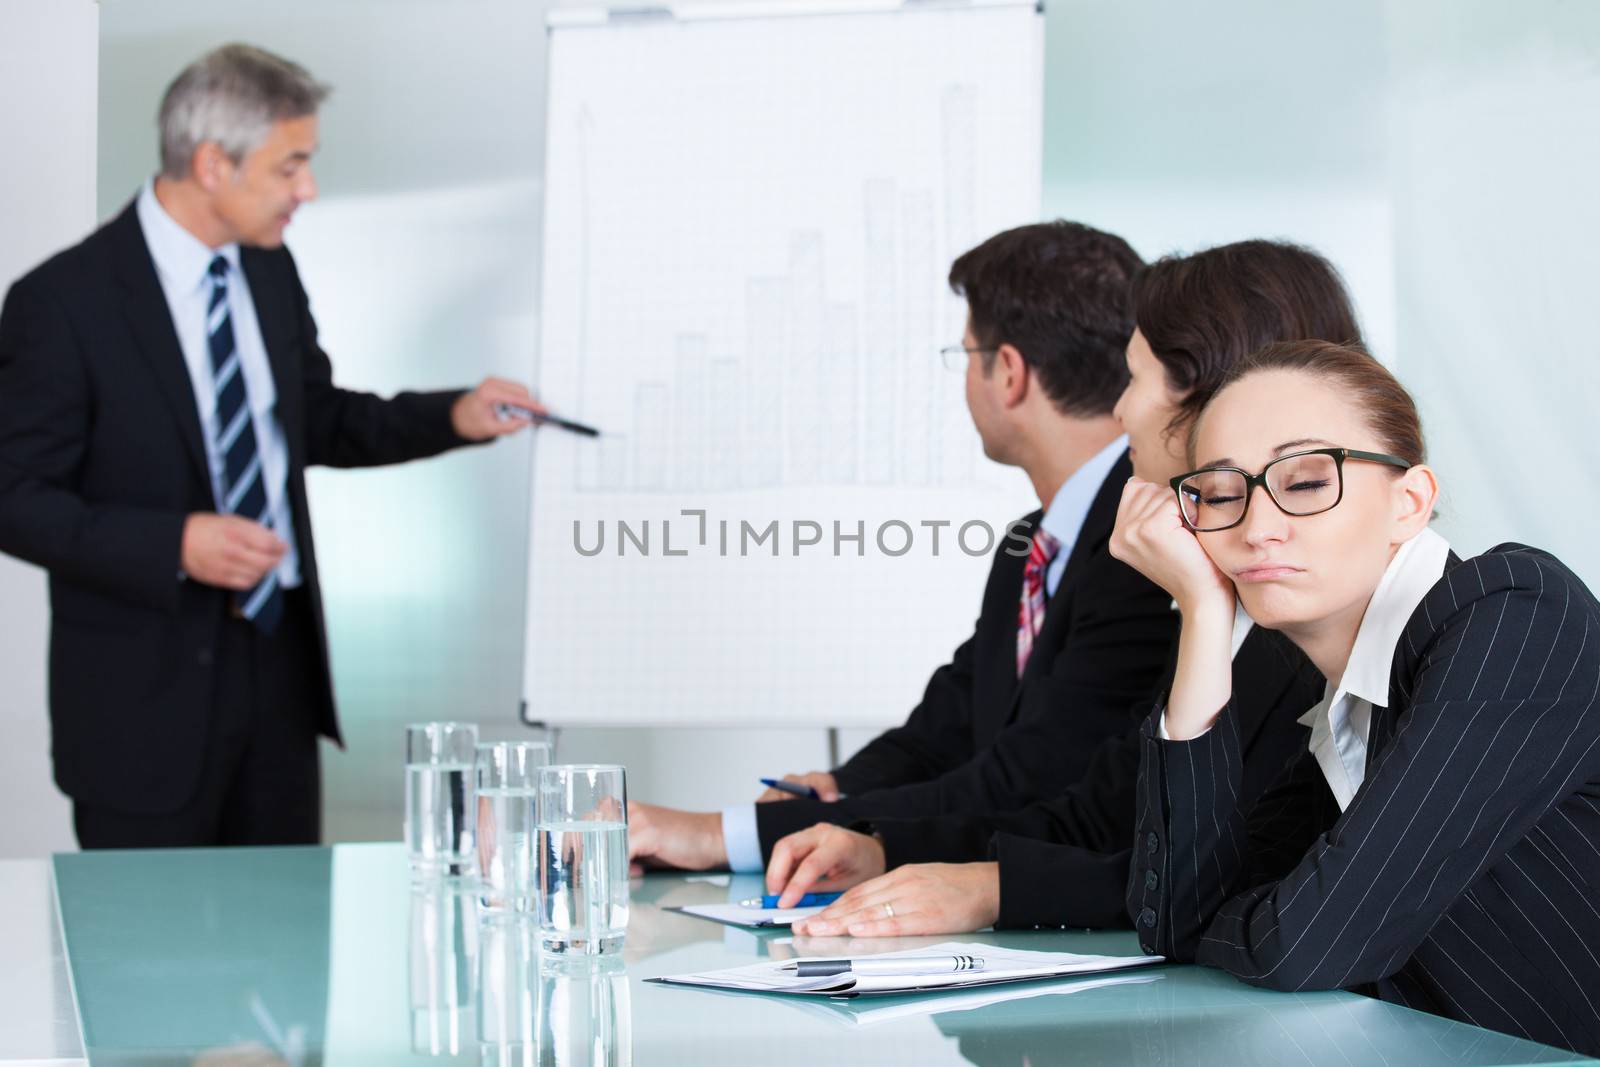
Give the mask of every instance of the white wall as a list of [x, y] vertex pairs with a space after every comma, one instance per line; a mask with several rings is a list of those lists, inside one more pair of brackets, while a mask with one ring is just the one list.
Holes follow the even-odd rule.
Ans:
[[1462, 554], [1477, 553], [1501, 541], [1518, 541], [1554, 551], [1596, 590], [1600, 585], [1600, 442], [1593, 430], [1600, 393], [1600, 340], [1594, 312], [1600, 267], [1600, 5], [1543, 1], [1510, 5], [1411, 0], [1386, 9], [1392, 73], [1390, 171], [1393, 195], [1402, 376], [1420, 398], [1433, 463], [1445, 484], [1439, 524]]
[[1122, 232], [1147, 257], [1255, 236], [1299, 239], [1329, 254], [1350, 283], [1370, 345], [1416, 395], [1443, 493], [1437, 526], [1465, 556], [1510, 539], [1551, 549], [1591, 584], [1600, 587], [1600, 440], [1587, 430], [1600, 397], [1600, 349], [1590, 308], [1600, 268], [1600, 201], [1593, 192], [1600, 161], [1600, 5], [1546, 0], [1511, 5], [1455, 0], [1352, 0], [1337, 5], [1228, 0], [1201, 5], [1054, 0], [1048, 5], [1045, 209]]
[[[0, 0], [0, 101], [0, 144], [5, 145], [5, 165], [0, 167], [0, 234], [0, 291], [55, 251], [80, 239], [91, 229], [94, 216], [95, 100], [97, 77], [97, 6], [90, 0]], [[51, 783], [45, 678], [47, 602], [44, 572], [0, 555], [0, 706], [0, 813], [0, 858], [36, 856], [74, 847], [69, 805]]]
[[1318, 248], [1341, 269], [1355, 298], [1369, 344], [1382, 359], [1393, 361], [1395, 345], [1392, 221], [1387, 179], [1386, 58], [1382, 0], [1350, 0], [1337, 4], [1286, 4], [1278, 0], [1225, 0], [1204, 4], [1054, 0], [1049, 3], [1045, 100], [1045, 211], [1114, 230], [1149, 258], [1254, 237], [1291, 239]]

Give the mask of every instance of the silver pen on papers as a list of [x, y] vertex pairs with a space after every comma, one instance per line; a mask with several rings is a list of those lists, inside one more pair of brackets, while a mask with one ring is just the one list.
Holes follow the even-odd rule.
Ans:
[[795, 972], [797, 977], [823, 977], [846, 973], [862, 976], [908, 976], [980, 971], [985, 969], [984, 958], [962, 955], [928, 957], [898, 957], [827, 960], [802, 960], [781, 965], [780, 970]]

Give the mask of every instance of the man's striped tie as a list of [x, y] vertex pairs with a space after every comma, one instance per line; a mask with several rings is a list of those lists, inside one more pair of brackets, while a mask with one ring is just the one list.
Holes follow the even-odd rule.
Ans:
[[[217, 449], [224, 459], [223, 497], [218, 506], [221, 513], [238, 515], [272, 527], [261, 461], [232, 325], [227, 297], [229, 264], [225, 257], [217, 255], [209, 265], [212, 288], [208, 309], [207, 325], [214, 384], [218, 432]], [[253, 589], [235, 594], [235, 607], [265, 634], [272, 634], [283, 613], [283, 596], [275, 569], [267, 574]]]
[[1025, 569], [1019, 611], [1017, 650], [1017, 672], [1020, 679], [1031, 656], [1034, 641], [1042, 627], [1047, 605], [1046, 578], [1048, 567], [1060, 549], [1060, 542], [1041, 527], [1035, 531]]

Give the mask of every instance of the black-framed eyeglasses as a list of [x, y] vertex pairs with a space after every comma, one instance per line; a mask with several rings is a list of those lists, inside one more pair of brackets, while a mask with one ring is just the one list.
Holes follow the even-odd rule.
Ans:
[[954, 344], [943, 347], [939, 351], [940, 357], [945, 368], [953, 372], [965, 372], [968, 367], [968, 354], [984, 354], [998, 352], [997, 348], [968, 347], [962, 344]]
[[1275, 505], [1287, 515], [1301, 517], [1327, 512], [1339, 504], [1343, 494], [1343, 464], [1347, 459], [1374, 462], [1410, 470], [1412, 463], [1392, 455], [1341, 448], [1322, 448], [1290, 453], [1273, 460], [1254, 476], [1237, 467], [1216, 466], [1180, 475], [1170, 480], [1185, 524], [1195, 532], [1213, 532], [1231, 528], [1243, 522], [1255, 487], [1263, 487]]

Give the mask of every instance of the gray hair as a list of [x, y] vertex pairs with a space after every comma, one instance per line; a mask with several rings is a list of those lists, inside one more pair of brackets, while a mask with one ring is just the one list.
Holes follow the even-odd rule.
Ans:
[[203, 142], [215, 142], [236, 165], [264, 141], [275, 121], [312, 115], [331, 90], [297, 64], [251, 45], [227, 44], [201, 57], [180, 73], [164, 93], [158, 117], [162, 175], [179, 180], [187, 175], [194, 153]]

